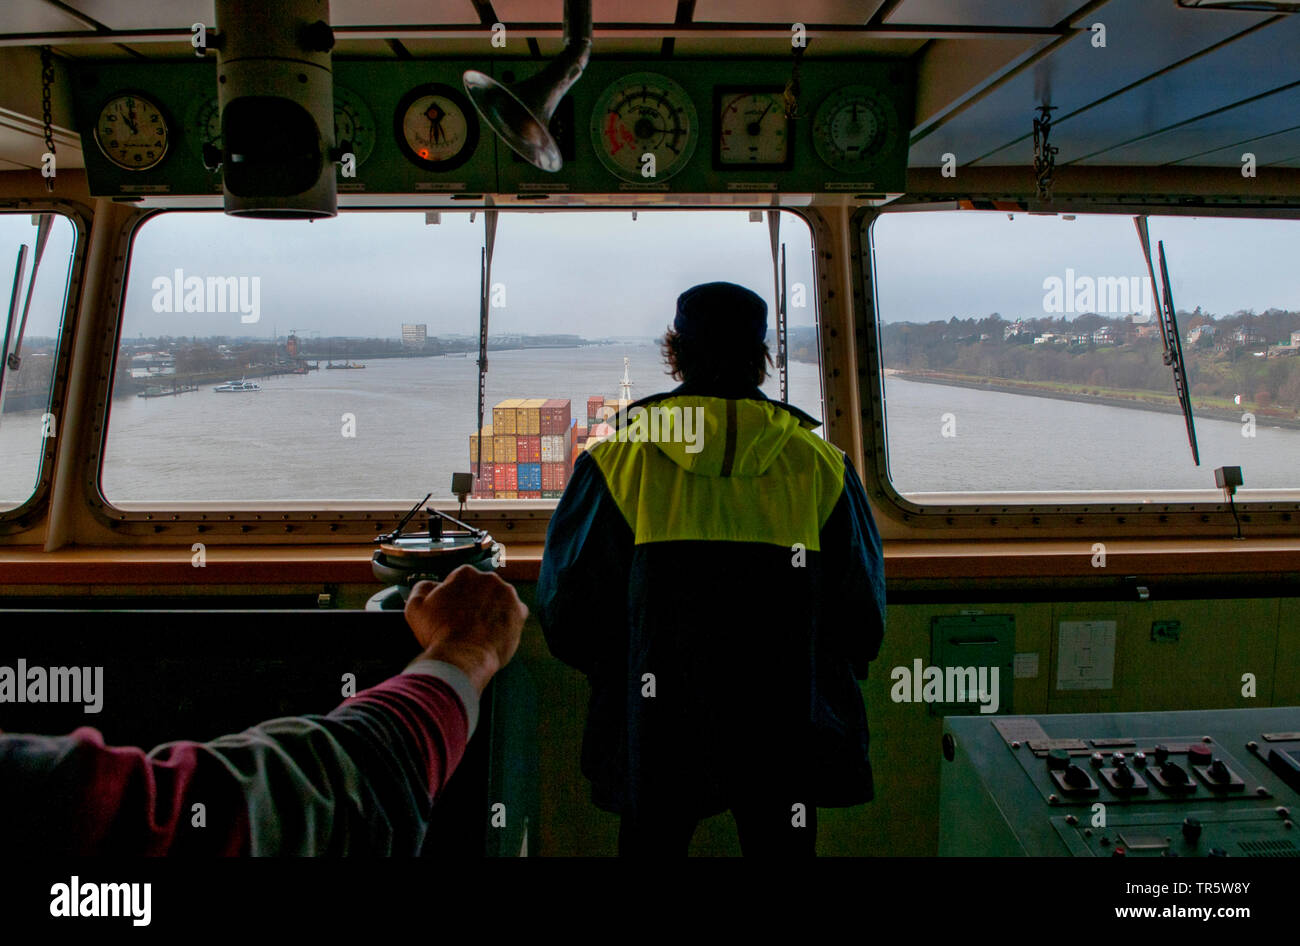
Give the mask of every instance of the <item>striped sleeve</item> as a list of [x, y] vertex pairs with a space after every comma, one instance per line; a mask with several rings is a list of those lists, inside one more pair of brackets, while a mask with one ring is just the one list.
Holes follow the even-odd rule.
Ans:
[[99, 732], [85, 727], [63, 737], [0, 736], [0, 833], [33, 853], [141, 855], [271, 855], [416, 854], [421, 846], [434, 801], [463, 755], [478, 697], [464, 681], [417, 663], [408, 671], [346, 701], [328, 715], [280, 718], [207, 743], [175, 742], [152, 750], [105, 746]]

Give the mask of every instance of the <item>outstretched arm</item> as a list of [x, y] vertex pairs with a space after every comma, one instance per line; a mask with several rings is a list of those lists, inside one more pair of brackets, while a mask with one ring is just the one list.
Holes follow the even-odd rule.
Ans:
[[477, 716], [478, 695], [492, 674], [513, 656], [527, 611], [509, 586], [495, 576], [461, 568], [436, 590], [430, 582], [417, 585], [408, 602], [407, 619], [426, 650], [404, 673], [352, 698], [327, 715], [278, 719], [208, 743], [177, 742], [152, 750], [106, 747], [97, 731], [83, 728], [66, 737], [0, 736], [0, 832], [8, 848], [54, 854], [275, 854], [418, 853], [434, 801], [460, 760]]

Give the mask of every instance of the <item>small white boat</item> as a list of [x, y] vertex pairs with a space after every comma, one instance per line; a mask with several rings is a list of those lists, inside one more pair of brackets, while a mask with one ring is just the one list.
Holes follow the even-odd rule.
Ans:
[[261, 387], [259, 384], [241, 379], [240, 381], [229, 381], [224, 384], [214, 388], [214, 392], [253, 392], [260, 391]]

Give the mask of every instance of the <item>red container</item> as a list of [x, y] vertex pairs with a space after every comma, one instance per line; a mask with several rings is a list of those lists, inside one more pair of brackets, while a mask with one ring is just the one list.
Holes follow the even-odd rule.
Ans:
[[517, 466], [513, 464], [496, 464], [493, 475], [493, 485], [496, 492], [517, 490]]
[[587, 399], [587, 414], [589, 417], [598, 416], [600, 410], [604, 404], [604, 400], [603, 396], [592, 396]]
[[536, 490], [534, 491], [518, 491], [517, 498], [526, 499], [538, 499], [542, 498], [541, 490]]
[[547, 399], [542, 407], [540, 414], [540, 427], [539, 431], [541, 435], [556, 434], [562, 434], [568, 429], [572, 418], [571, 402], [567, 399]]
[[541, 439], [540, 435], [516, 436], [516, 463], [541, 463]]
[[474, 478], [473, 488], [478, 489], [484, 487], [490, 490], [493, 488], [494, 478], [494, 472], [497, 464], [493, 463], [485, 463], [481, 465], [481, 476], [480, 473], [480, 464], [474, 463], [470, 463], [471, 473]]
[[562, 490], [567, 483], [568, 471], [568, 462], [553, 462], [541, 464], [542, 484], [543, 491], [556, 490]]

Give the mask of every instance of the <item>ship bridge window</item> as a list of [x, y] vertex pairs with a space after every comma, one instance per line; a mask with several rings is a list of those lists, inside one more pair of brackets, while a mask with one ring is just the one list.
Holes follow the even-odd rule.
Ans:
[[[1146, 217], [1156, 294], [1133, 216], [1102, 214], [1043, 215], [971, 210], [906, 211], [881, 214], [868, 226], [878, 323], [877, 346], [883, 377], [885, 444], [879, 445], [890, 488], [916, 505], [998, 502], [1222, 501], [1212, 471], [1223, 465], [1241, 466], [1246, 483], [1239, 497], [1295, 499], [1300, 483], [1300, 291], [1293, 262], [1300, 256], [1300, 221], [1183, 216]], [[1166, 349], [1182, 349], [1200, 464], [1195, 465], [1187, 426]], [[1176, 344], [1167, 347], [1159, 307], [1163, 300], [1162, 243], [1177, 326]]]
[[[134, 234], [101, 468], [101, 490], [108, 503], [131, 509], [203, 504], [369, 502], [407, 506], [426, 491], [448, 501], [453, 472], [475, 472], [478, 500], [551, 500], [560, 496], [582, 443], [620, 402], [671, 389], [657, 342], [673, 319], [677, 294], [697, 283], [724, 279], [750, 287], [772, 303], [778, 286], [768, 214], [707, 210], [498, 211], [485, 294], [481, 271], [486, 248], [485, 212], [355, 211], [315, 222], [243, 219], [210, 212], [166, 212], [146, 218]], [[811, 230], [801, 216], [781, 211], [776, 257], [784, 250], [789, 319], [789, 400], [815, 416], [822, 409]], [[477, 436], [479, 323], [484, 294], [489, 336], [482, 439]], [[780, 397], [779, 372], [763, 388], [768, 397]]]
[[4, 340], [0, 364], [0, 511], [16, 510], [30, 502], [49, 475], [58, 434], [58, 417], [53, 408], [52, 391], [77, 244], [77, 229], [68, 217], [53, 213], [34, 213], [0, 212], [0, 317], [4, 318], [0, 333]]

